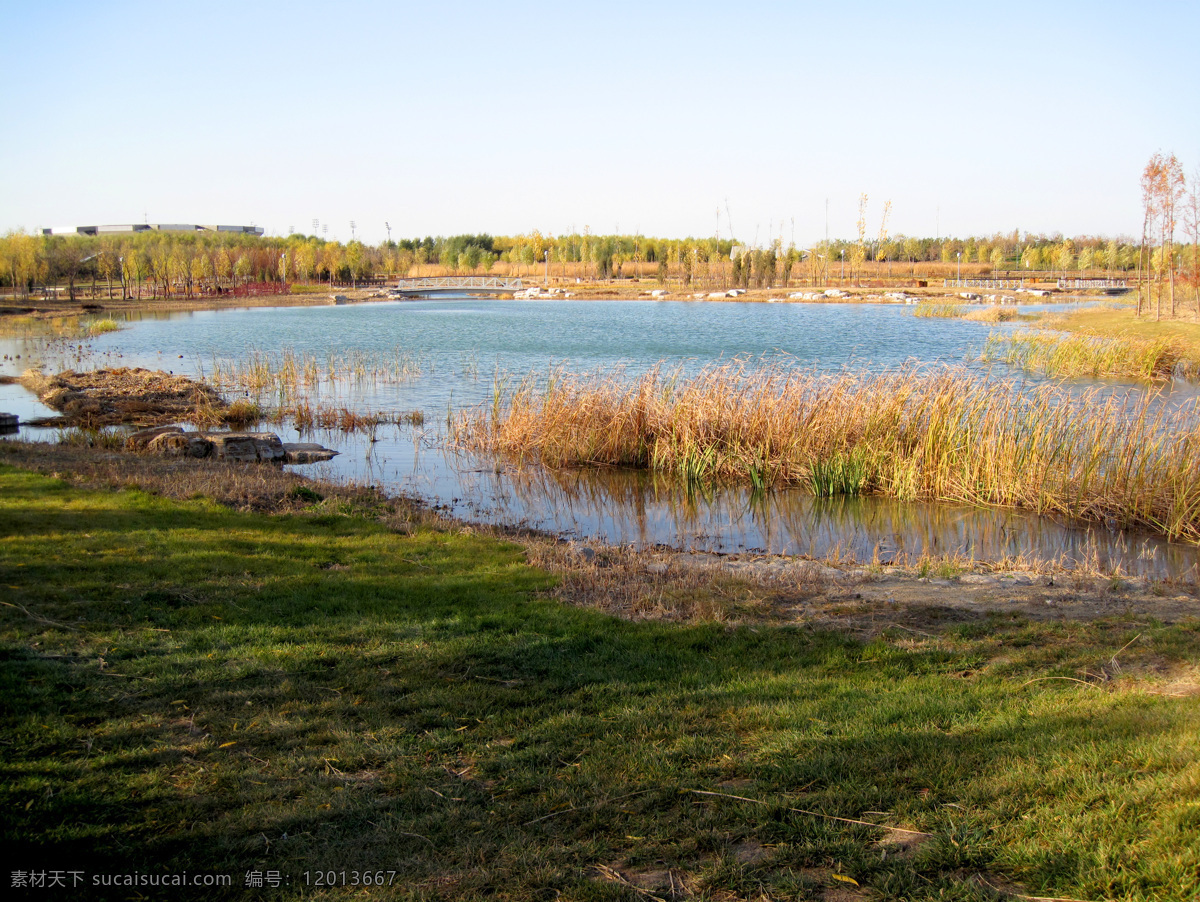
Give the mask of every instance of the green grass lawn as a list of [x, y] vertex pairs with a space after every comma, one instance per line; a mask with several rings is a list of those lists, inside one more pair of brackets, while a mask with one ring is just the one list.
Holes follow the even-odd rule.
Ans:
[[[518, 547], [461, 530], [394, 532], [365, 512], [316, 500], [305, 514], [238, 513], [201, 499], [176, 503], [136, 491], [89, 490], [0, 465], [0, 688], [3, 837], [14, 871], [76, 871], [86, 883], [71, 898], [673, 899], [1000, 899], [1007, 893], [1092, 899], [1200, 899], [1200, 698], [1165, 696], [1147, 674], [1196, 665], [1200, 622], [1167, 627], [1130, 614], [1116, 622], [1040, 624], [998, 615], [931, 635], [895, 630], [869, 640], [796, 626], [632, 623], [544, 599], [551, 577], [526, 565]], [[95, 887], [102, 874], [229, 874], [229, 889]], [[391, 886], [342, 887], [368, 873]], [[52, 898], [51, 889], [14, 890], [13, 898]], [[247, 874], [278, 887], [246, 888]]]
[[[1103, 337], [1130, 337], [1148, 341], [1169, 340], [1176, 343], [1185, 357], [1195, 365], [1200, 366], [1200, 322], [1187, 313], [1181, 313], [1178, 319], [1155, 321], [1153, 307], [1140, 318], [1136, 316], [1136, 307], [1129, 302], [1118, 306], [1109, 304], [1082, 308], [1061, 317], [1062, 327], [1068, 330]], [[1186, 306], [1181, 303], [1181, 309], [1196, 308], [1189, 298]]]

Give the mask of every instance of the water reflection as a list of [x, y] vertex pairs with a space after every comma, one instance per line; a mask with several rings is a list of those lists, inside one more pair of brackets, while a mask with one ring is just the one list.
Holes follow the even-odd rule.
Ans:
[[926, 503], [912, 503], [880, 498], [817, 498], [798, 489], [758, 493], [735, 487], [686, 492], [671, 480], [652, 474], [614, 469], [547, 470], [537, 466], [494, 468], [481, 461], [446, 455], [461, 471], [463, 496], [449, 507], [488, 521], [520, 523], [573, 536], [644, 547], [662, 544], [698, 551], [777, 553], [839, 558], [864, 563], [913, 563], [924, 557], [950, 556], [990, 562], [1051, 562], [1067, 568], [1086, 567], [1145, 576], [1195, 579], [1198, 549], [1131, 532], [1072, 526], [1018, 511]]
[[[698, 550], [804, 554], [893, 563], [946, 554], [991, 561], [1026, 559], [1092, 566], [1142, 575], [1187, 578], [1196, 574], [1197, 549], [1101, 528], [1075, 528], [1019, 512], [874, 499], [818, 499], [797, 490], [758, 494], [742, 489], [685, 489], [662, 475], [602, 469], [552, 472], [463, 455], [442, 448], [438, 428], [454, 409], [489, 401], [495, 375], [543, 372], [566, 360], [575, 372], [624, 366], [631, 377], [663, 361], [692, 369], [740, 355], [758, 355], [832, 373], [848, 366], [887, 370], [909, 362], [962, 361], [977, 351], [994, 325], [960, 321], [922, 322], [896, 306], [842, 305], [684, 304], [673, 302], [517, 302], [454, 299], [347, 307], [299, 307], [126, 314], [123, 330], [93, 339], [85, 362], [79, 345], [68, 342], [33, 344], [19, 338], [0, 338], [0, 373], [17, 374], [38, 354], [51, 371], [79, 366], [144, 366], [194, 375], [211, 372], [214, 361], [239, 362], [255, 348], [311, 354], [322, 359], [347, 351], [382, 354], [402, 348], [420, 362], [420, 375], [392, 383], [328, 382], [310, 393], [313, 399], [364, 410], [424, 411], [428, 428], [385, 428], [373, 443], [364, 436], [317, 430], [303, 435], [287, 427], [278, 430], [285, 441], [314, 440], [338, 449], [343, 456], [300, 472], [415, 494], [466, 519], [527, 525], [560, 534], [642, 546], [663, 545]], [[0, 409], [28, 417], [50, 413], [18, 386], [0, 386]], [[1196, 386], [1177, 383], [1157, 395], [1168, 407], [1195, 400]], [[54, 433], [22, 427], [22, 436], [54, 440]], [[1113, 392], [1144, 393], [1143, 388], [1113, 382]], [[1087, 380], [1068, 389], [1081, 395], [1098, 384]]]

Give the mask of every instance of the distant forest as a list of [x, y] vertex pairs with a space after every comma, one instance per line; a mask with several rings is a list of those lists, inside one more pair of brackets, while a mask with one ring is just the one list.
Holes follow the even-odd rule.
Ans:
[[[634, 279], [687, 286], [785, 287], [834, 281], [851, 284], [872, 280], [953, 276], [960, 268], [964, 277], [991, 274], [1124, 276], [1139, 269], [1144, 258], [1152, 270], [1166, 270], [1162, 243], [1149, 248], [1133, 239], [1010, 233], [961, 239], [895, 236], [866, 237], [860, 221], [859, 238], [799, 247], [779, 239], [755, 246], [718, 238], [663, 239], [639, 235], [594, 235], [587, 232], [555, 236], [533, 233], [514, 236], [467, 234], [386, 241], [374, 247], [355, 240], [344, 244], [315, 236], [261, 237], [201, 232], [152, 231], [94, 236], [45, 236], [11, 232], [0, 238], [0, 291], [21, 297], [58, 285], [73, 295], [86, 284], [89, 294], [121, 292], [126, 297], [196, 296], [231, 291], [247, 284], [282, 283], [298, 286], [365, 283], [418, 275], [508, 275], [546, 277], [556, 281]], [[1194, 242], [1169, 245], [1171, 268], [1185, 282], [1196, 282], [1198, 248]]]

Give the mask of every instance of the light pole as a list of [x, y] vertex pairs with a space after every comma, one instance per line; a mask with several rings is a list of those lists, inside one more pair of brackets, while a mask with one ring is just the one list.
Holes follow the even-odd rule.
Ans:
[[391, 242], [390, 235], [390, 223], [385, 221], [385, 227], [387, 231], [388, 239], [388, 243], [390, 247]]

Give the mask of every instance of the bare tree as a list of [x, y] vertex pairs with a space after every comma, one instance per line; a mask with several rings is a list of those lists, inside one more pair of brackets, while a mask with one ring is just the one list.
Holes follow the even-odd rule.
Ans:
[[1174, 244], [1178, 207], [1185, 194], [1186, 182], [1182, 167], [1175, 156], [1171, 155], [1166, 161], [1161, 184], [1161, 228], [1161, 244], [1164, 264], [1166, 268], [1169, 284], [1171, 316], [1176, 315], [1175, 291], [1175, 263]]
[[1192, 246], [1192, 264], [1190, 272], [1190, 281], [1197, 308], [1194, 317], [1200, 320], [1200, 166], [1193, 173], [1190, 186], [1187, 192], [1183, 215], [1186, 232], [1190, 237]]
[[866, 257], [866, 214], [868, 199], [868, 194], [862, 193], [859, 199], [859, 216], [857, 222], [857, 229], [858, 239], [851, 252], [852, 260], [852, 281], [861, 286], [862, 272]]
[[1150, 298], [1150, 245], [1158, 212], [1159, 184], [1163, 167], [1162, 155], [1156, 152], [1144, 168], [1140, 181], [1143, 205], [1143, 227], [1138, 259], [1138, 293], [1137, 316], [1142, 316], [1143, 300], [1143, 287], [1145, 290], [1145, 299], [1148, 305]]

